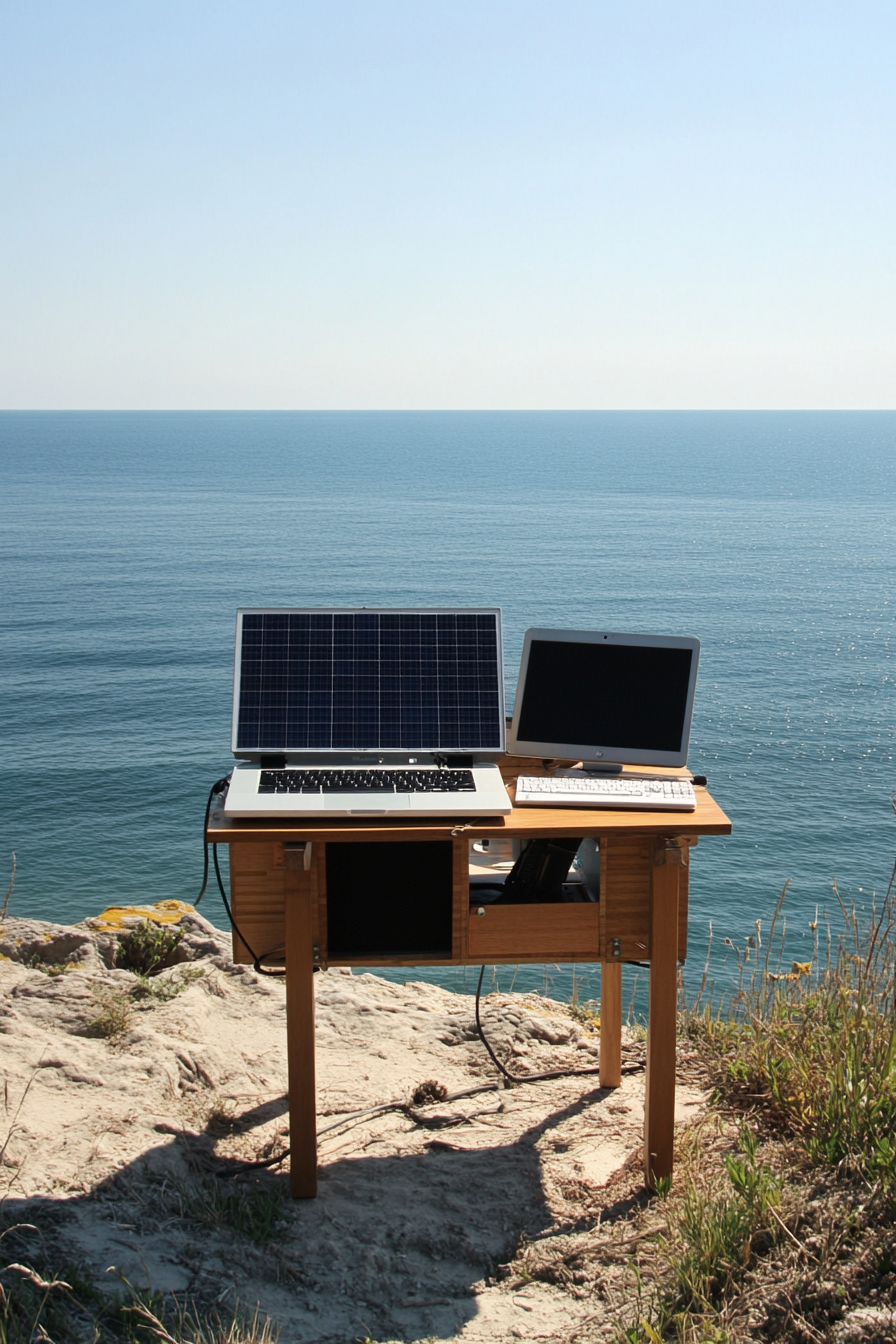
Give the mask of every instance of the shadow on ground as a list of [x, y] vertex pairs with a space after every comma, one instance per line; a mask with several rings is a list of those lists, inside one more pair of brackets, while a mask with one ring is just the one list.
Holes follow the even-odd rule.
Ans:
[[[477, 1292], [513, 1254], [522, 1239], [544, 1234], [555, 1223], [544, 1190], [539, 1142], [566, 1121], [613, 1095], [596, 1089], [561, 1106], [510, 1141], [473, 1148], [463, 1129], [435, 1131], [400, 1129], [383, 1137], [366, 1133], [349, 1154], [321, 1160], [319, 1198], [302, 1202], [289, 1199], [287, 1174], [270, 1170], [245, 1171], [243, 1162], [216, 1156], [214, 1122], [202, 1133], [181, 1131], [108, 1178], [90, 1193], [61, 1200], [7, 1198], [3, 1219], [53, 1226], [58, 1261], [81, 1262], [106, 1292], [118, 1286], [120, 1274], [133, 1284], [183, 1296], [206, 1308], [254, 1307], [256, 1303], [283, 1327], [282, 1342], [452, 1338], [479, 1314]], [[238, 1117], [243, 1131], [265, 1123], [287, 1109], [281, 1097]], [[370, 1153], [372, 1146], [387, 1146], [398, 1137], [417, 1146], [402, 1152]]]

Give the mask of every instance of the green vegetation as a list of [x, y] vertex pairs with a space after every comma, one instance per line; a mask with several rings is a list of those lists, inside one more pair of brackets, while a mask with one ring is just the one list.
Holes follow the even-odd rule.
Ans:
[[574, 1000], [569, 1006], [568, 1011], [570, 1016], [577, 1022], [588, 1030], [599, 1031], [600, 1027], [600, 1009], [598, 1001], [590, 1000], [580, 1003]]
[[133, 1024], [133, 1013], [170, 1001], [183, 991], [191, 981], [202, 977], [205, 972], [199, 967], [185, 967], [165, 979], [153, 978], [138, 974], [135, 983], [126, 988], [111, 988], [104, 986], [93, 990], [100, 1009], [98, 1016], [88, 1024], [87, 1034], [115, 1042], [128, 1033]]
[[149, 920], [144, 920], [132, 930], [119, 938], [116, 963], [119, 968], [130, 970], [144, 976], [150, 976], [172, 964], [173, 955], [182, 939], [184, 931], [178, 926], [159, 925]]
[[[712, 1098], [708, 1116], [679, 1130], [674, 1180], [660, 1182], [654, 1199], [632, 1185], [609, 1193], [604, 1207], [585, 1189], [567, 1233], [553, 1229], [541, 1239], [520, 1238], [516, 1255], [499, 1277], [549, 1283], [577, 1298], [602, 1299], [591, 1336], [585, 1328], [568, 1337], [580, 1344], [606, 1339], [609, 1319], [618, 1344], [742, 1344], [755, 1340], [808, 1344], [836, 1339], [844, 1316], [857, 1305], [896, 1314], [896, 901], [892, 884], [865, 921], [841, 902], [839, 932], [815, 921], [816, 953], [808, 963], [785, 961], [782, 912], [786, 888], [765, 941], [758, 926], [741, 961], [741, 984], [721, 1005], [683, 1007], [680, 1018], [681, 1049]], [[76, 1344], [83, 1339], [121, 1344], [276, 1344], [277, 1330], [258, 1314], [227, 1317], [126, 1285], [123, 1296], [98, 1291], [84, 1270], [55, 1256], [52, 1226], [7, 1225], [0, 1219], [0, 1344]], [[154, 1214], [271, 1256], [288, 1223], [286, 1186], [268, 1179], [234, 1184], [196, 1170], [188, 1179], [143, 1177]], [[196, 972], [184, 969], [160, 980], [142, 971], [130, 989], [102, 990], [95, 1033], [117, 1040], [140, 1008], [173, 997]], [[236, 1124], [229, 1102], [216, 1098], [208, 1117], [209, 1132], [232, 1132]], [[445, 1087], [430, 1079], [414, 1095], [417, 1105], [440, 1099]], [[570, 1010], [586, 1027], [594, 1020], [592, 1004]]]
[[773, 1247], [784, 1226], [777, 1212], [781, 1202], [781, 1177], [759, 1159], [757, 1139], [747, 1124], [741, 1125], [736, 1152], [722, 1152], [722, 1161], [705, 1162], [706, 1146], [718, 1154], [719, 1128], [712, 1134], [710, 1125], [696, 1126], [689, 1132], [678, 1155], [680, 1168], [673, 1197], [671, 1180], [660, 1184], [659, 1194], [664, 1220], [653, 1236], [656, 1245], [662, 1250], [666, 1266], [660, 1288], [646, 1304], [642, 1278], [638, 1275], [633, 1324], [620, 1327], [621, 1338], [628, 1344], [653, 1343], [667, 1337], [689, 1340], [722, 1340], [725, 1336], [717, 1331], [715, 1320], [720, 1306], [738, 1289], [757, 1257]]
[[890, 891], [866, 928], [861, 928], [855, 910], [842, 909], [845, 930], [833, 947], [829, 944], [825, 964], [816, 972], [812, 963], [794, 963], [788, 973], [769, 971], [770, 943], [762, 970], [754, 975], [748, 989], [741, 989], [724, 1017], [707, 1012], [688, 1023], [688, 1031], [721, 1064], [720, 1091], [727, 1100], [757, 1107], [768, 1122], [794, 1137], [812, 1163], [846, 1175], [858, 1175], [884, 1190], [892, 1187], [896, 1173], [896, 1020], [893, 1006], [896, 963], [895, 910]]
[[[773, 1251], [780, 1265], [791, 1257], [793, 1280], [784, 1288], [769, 1271], [771, 1312], [765, 1309], [767, 1338], [818, 1339], [818, 1324], [837, 1320], [848, 1300], [877, 1299], [879, 1281], [891, 1292], [892, 1226], [896, 1201], [896, 935], [893, 883], [864, 926], [854, 909], [839, 903], [843, 922], [839, 936], [828, 933], [824, 959], [782, 968], [784, 938], [774, 936], [786, 892], [782, 894], [762, 960], [722, 1008], [683, 1013], [682, 1027], [715, 1077], [716, 1116], [740, 1117], [738, 1152], [708, 1153], [696, 1129], [682, 1151], [675, 1183], [661, 1190], [666, 1224], [655, 1239], [662, 1249], [664, 1265], [648, 1294], [636, 1267], [636, 1320], [620, 1326], [620, 1338], [629, 1344], [666, 1339], [725, 1342], [748, 1337], [735, 1305], [747, 1278], [762, 1282], [761, 1259]], [[796, 1233], [817, 1227], [822, 1235], [809, 1237], [809, 1247]], [[771, 1162], [760, 1161], [760, 1145], [765, 1144]], [[762, 951], [758, 925], [753, 957]], [[824, 1279], [825, 1272], [838, 1280], [835, 1290]], [[780, 1316], [784, 1329], [767, 1329]]]
[[86, 1035], [115, 1041], [127, 1033], [132, 1026], [133, 1001], [128, 991], [104, 988], [93, 990], [99, 1009], [98, 1015], [88, 1024]]
[[769, 1167], [757, 1162], [757, 1142], [747, 1126], [743, 1126], [740, 1135], [741, 1155], [724, 1154], [724, 1172], [729, 1184], [727, 1188], [705, 1191], [695, 1183], [685, 1186], [675, 1218], [676, 1230], [681, 1240], [681, 1253], [671, 1261], [677, 1295], [669, 1302], [667, 1309], [672, 1318], [681, 1312], [704, 1312], [719, 1303], [743, 1277], [751, 1256], [753, 1239], [759, 1234], [775, 1240], [771, 1212], [780, 1202], [780, 1181]]
[[811, 1344], [840, 1339], [841, 1323], [857, 1307], [879, 1316], [879, 1331], [862, 1337], [884, 1340], [896, 1337], [896, 969], [896, 902], [892, 884], [865, 919], [839, 901], [838, 929], [815, 919], [815, 954], [809, 963], [786, 960], [782, 899], [766, 940], [759, 924], [741, 957], [738, 989], [719, 1005], [683, 1007], [680, 1016], [681, 1067], [710, 1097], [708, 1116], [678, 1131], [674, 1180], [661, 1181], [652, 1200], [629, 1184], [603, 1198], [593, 1192], [579, 1214], [585, 1229], [525, 1241], [498, 1276], [522, 1284], [538, 1280], [560, 1286], [573, 1297], [602, 1300], [592, 1328], [576, 1332], [578, 1344], [607, 1338], [606, 1321], [614, 1320], [616, 1344], [742, 1344], [756, 1340]]

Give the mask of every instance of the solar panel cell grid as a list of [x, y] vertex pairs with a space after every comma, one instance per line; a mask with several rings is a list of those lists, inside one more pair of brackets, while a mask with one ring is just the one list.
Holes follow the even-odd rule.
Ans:
[[243, 613], [240, 632], [236, 750], [364, 749], [497, 750], [501, 745], [500, 648], [496, 613], [299, 613]]

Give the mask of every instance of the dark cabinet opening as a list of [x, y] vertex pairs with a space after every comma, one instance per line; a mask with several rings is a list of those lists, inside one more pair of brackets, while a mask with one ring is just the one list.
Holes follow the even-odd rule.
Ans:
[[326, 852], [327, 927], [327, 953], [329, 960], [417, 955], [449, 959], [452, 955], [453, 842], [389, 842], [327, 843]]

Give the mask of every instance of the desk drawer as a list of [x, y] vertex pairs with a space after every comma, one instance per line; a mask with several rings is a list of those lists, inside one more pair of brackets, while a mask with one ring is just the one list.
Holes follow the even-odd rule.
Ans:
[[[468, 935], [468, 956], [471, 960], [550, 961], [597, 960], [599, 956], [599, 904], [564, 904], [532, 905], [470, 906]], [[485, 910], [483, 915], [476, 914], [478, 909]]]

